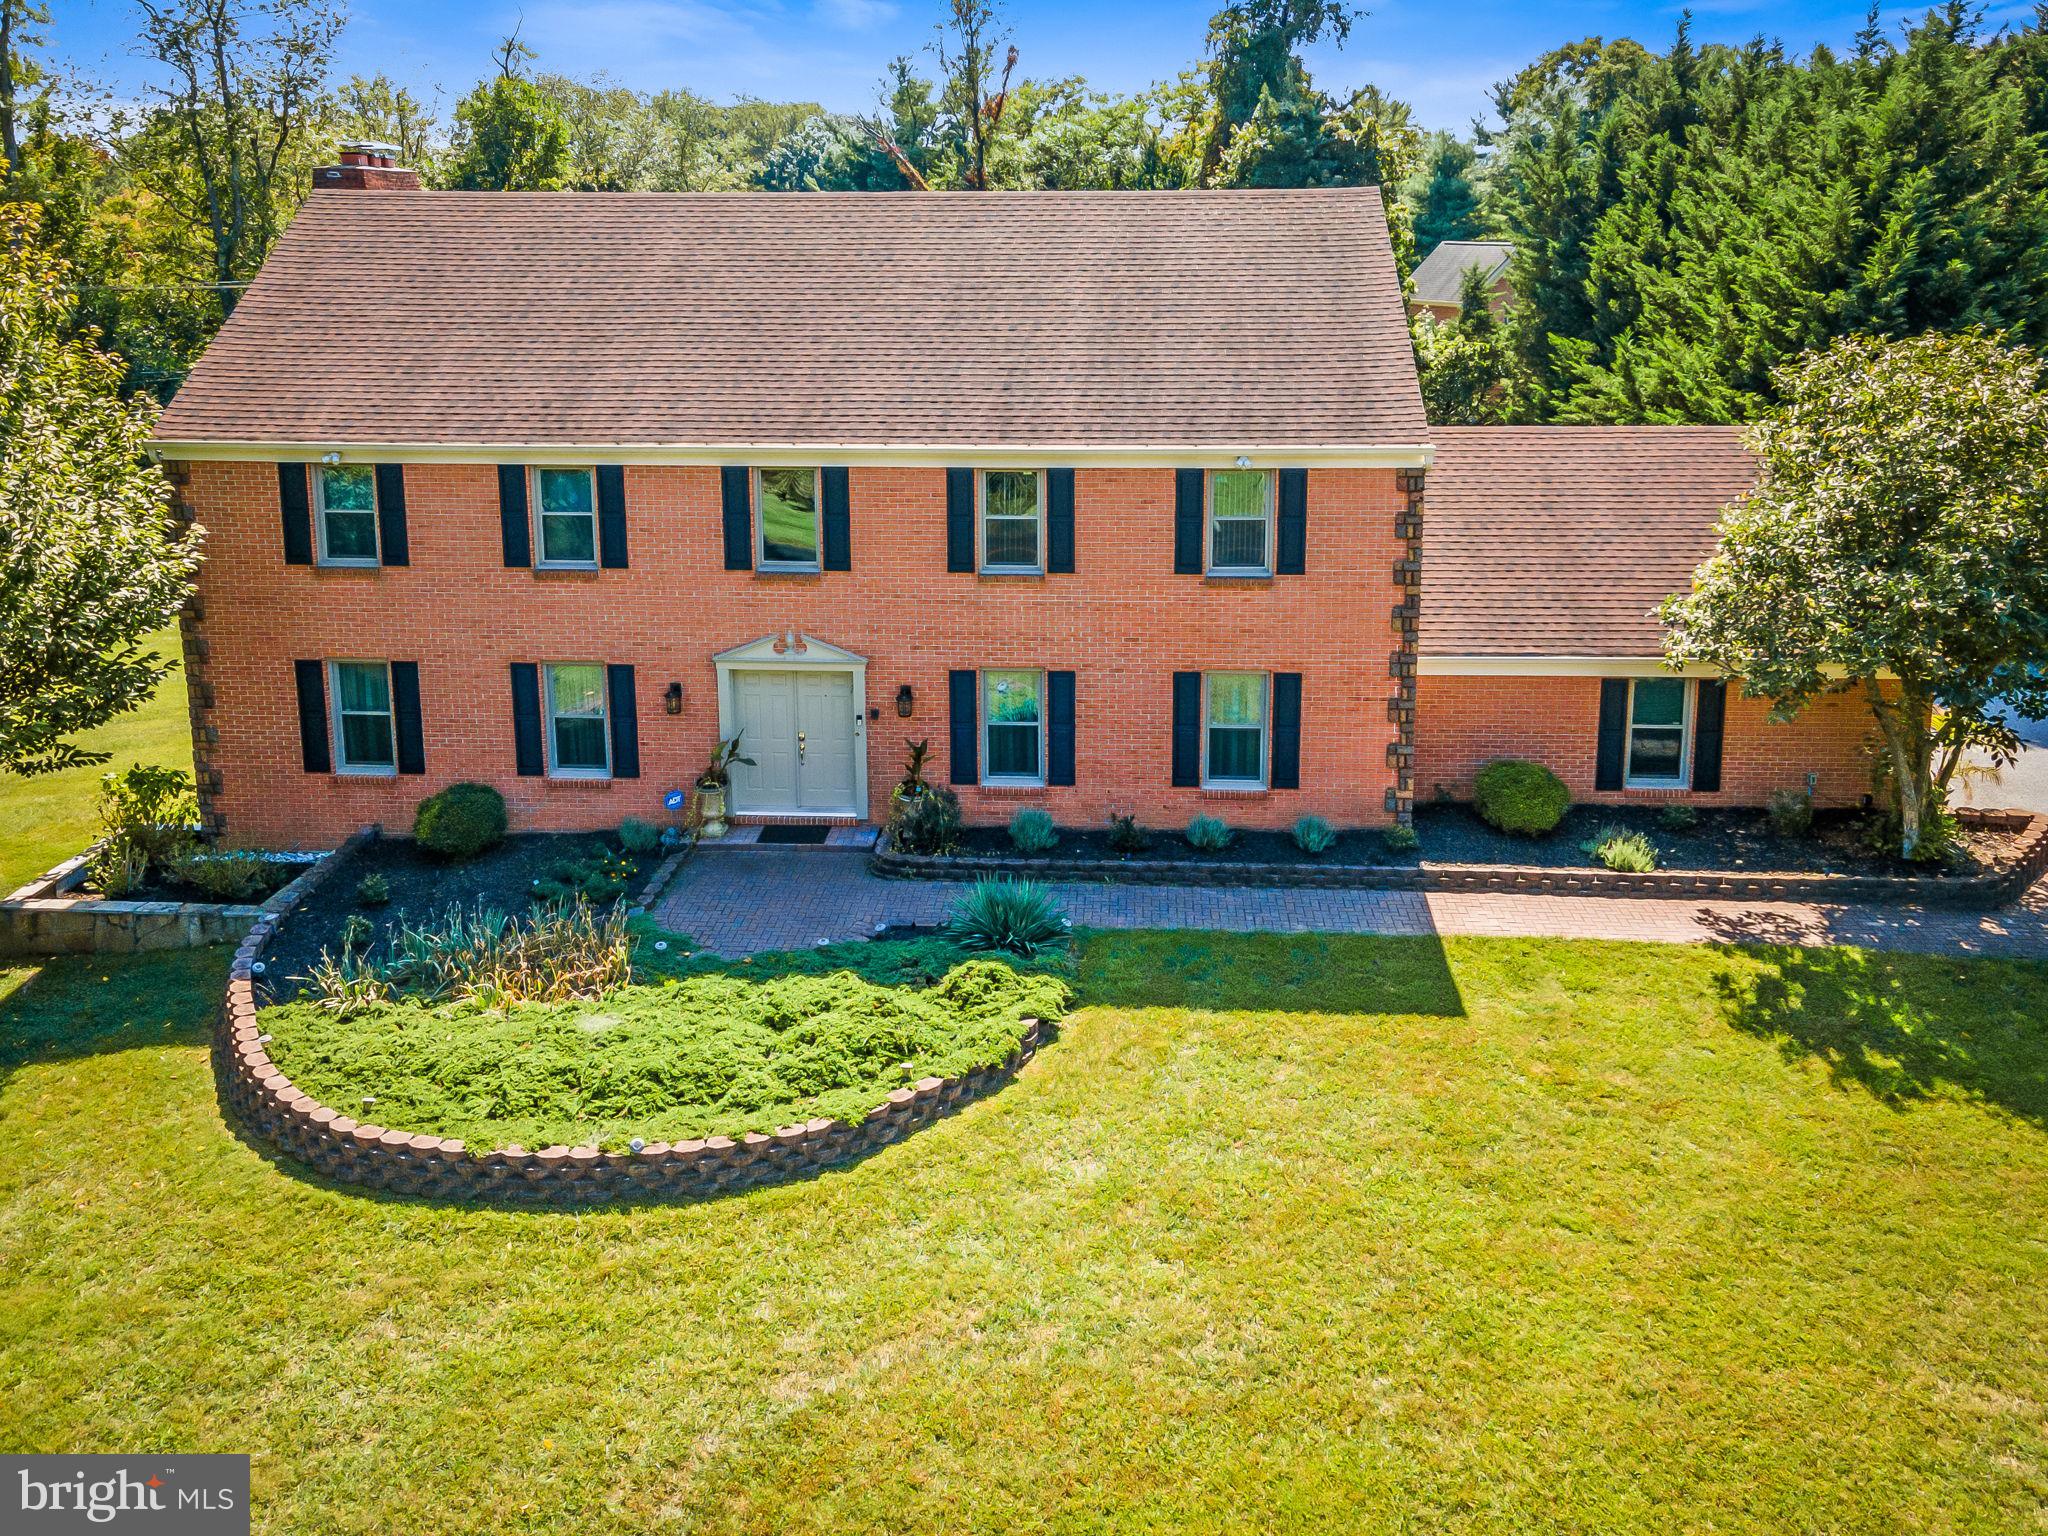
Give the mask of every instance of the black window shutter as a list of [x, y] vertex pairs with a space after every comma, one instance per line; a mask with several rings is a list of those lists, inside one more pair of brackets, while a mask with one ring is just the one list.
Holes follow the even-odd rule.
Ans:
[[1273, 674], [1272, 685], [1269, 782], [1271, 789], [1299, 789], [1299, 760], [1301, 721], [1301, 696], [1302, 674], [1282, 672]]
[[1075, 671], [1057, 670], [1047, 674], [1048, 708], [1047, 781], [1049, 785], [1070, 786], [1075, 783]]
[[510, 665], [515, 737], [515, 754], [517, 773], [521, 776], [539, 776], [545, 772], [541, 719], [539, 669], [535, 663], [514, 663]]
[[1299, 468], [1284, 468], [1278, 473], [1278, 520], [1276, 566], [1276, 574], [1301, 574], [1305, 573], [1307, 470]]
[[830, 571], [847, 571], [851, 569], [850, 546], [850, 502], [849, 471], [844, 467], [826, 467], [821, 470], [822, 491], [823, 569]]
[[971, 573], [975, 568], [974, 491], [972, 469], [950, 468], [946, 472], [946, 513], [947, 569], [948, 573]]
[[722, 467], [721, 474], [724, 557], [724, 568], [728, 570], [750, 570], [754, 566], [750, 501], [750, 470], [745, 466], [730, 465]]
[[1720, 789], [1724, 733], [1727, 683], [1721, 679], [1703, 679], [1696, 684], [1694, 735], [1694, 754], [1691, 787], [1698, 792], [1715, 792]]
[[325, 664], [318, 659], [294, 661], [303, 767], [307, 773], [329, 773], [332, 769], [325, 687]]
[[309, 467], [302, 463], [279, 463], [278, 471], [284, 559], [286, 564], [307, 565], [313, 564], [313, 547], [308, 482]]
[[1176, 787], [1194, 787], [1199, 784], [1201, 755], [1200, 744], [1202, 674], [1198, 672], [1174, 672], [1173, 677], [1172, 716], [1172, 784]]
[[1176, 471], [1175, 498], [1174, 573], [1179, 574], [1201, 574], [1203, 567], [1203, 487], [1204, 473], [1201, 469], [1183, 468]]
[[405, 566], [409, 564], [409, 548], [403, 465], [397, 464], [380, 464], [375, 467], [375, 482], [381, 564], [388, 566]]
[[501, 464], [498, 468], [503, 564], [509, 568], [531, 566], [531, 552], [526, 471], [523, 466]]
[[1047, 570], [1053, 573], [1072, 573], [1075, 568], [1075, 478], [1073, 469], [1052, 469], [1047, 471]]
[[1601, 681], [1595, 787], [1599, 792], [1623, 789], [1629, 684], [1626, 678], [1608, 678]]
[[977, 699], [978, 674], [971, 670], [953, 670], [949, 677], [949, 782], [956, 784], [972, 784], [978, 782], [978, 741], [979, 729]]
[[423, 774], [425, 770], [423, 730], [419, 689], [419, 671], [417, 661], [392, 661], [390, 665], [390, 682], [396, 729], [396, 766], [399, 774], [412, 775]]
[[614, 778], [636, 778], [640, 776], [634, 667], [630, 665], [611, 665], [606, 668], [611, 740], [612, 774]]
[[595, 470], [598, 518], [599, 563], [602, 568], [622, 569], [628, 566], [628, 552], [623, 467], [619, 465], [600, 465]]

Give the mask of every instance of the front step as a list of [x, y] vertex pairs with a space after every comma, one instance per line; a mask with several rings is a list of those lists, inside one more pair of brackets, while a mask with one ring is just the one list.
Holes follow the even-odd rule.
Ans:
[[870, 851], [875, 845], [880, 830], [871, 823], [837, 823], [825, 828], [825, 837], [819, 842], [762, 842], [762, 833], [772, 826], [788, 825], [780, 823], [731, 825], [724, 837], [717, 839], [701, 839], [697, 845], [700, 853], [725, 849], [754, 852], [799, 851]]

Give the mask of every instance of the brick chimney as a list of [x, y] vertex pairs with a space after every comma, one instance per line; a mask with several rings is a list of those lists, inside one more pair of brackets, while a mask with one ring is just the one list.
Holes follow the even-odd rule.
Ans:
[[315, 170], [313, 177], [313, 187], [367, 190], [420, 190], [421, 182], [418, 170], [398, 166], [394, 163], [399, 151], [395, 145], [355, 140], [340, 144], [340, 164]]

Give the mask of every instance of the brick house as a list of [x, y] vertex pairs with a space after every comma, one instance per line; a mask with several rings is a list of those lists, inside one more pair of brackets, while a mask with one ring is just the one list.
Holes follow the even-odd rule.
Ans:
[[[689, 785], [722, 737], [743, 737], [731, 798], [739, 817], [882, 820], [910, 738], [932, 742], [929, 776], [956, 789], [971, 822], [1001, 822], [1028, 804], [1078, 826], [1120, 810], [1168, 826], [1205, 811], [1241, 826], [1281, 827], [1309, 811], [1354, 826], [1406, 817], [1417, 787], [1464, 783], [1475, 756], [1528, 749], [1582, 782], [1602, 732], [1593, 657], [1644, 664], [1647, 589], [1600, 592], [1597, 565], [1563, 576], [1541, 530], [1590, 517], [1671, 518], [1657, 579], [1678, 584], [1709, 544], [1713, 511], [1748, 482], [1724, 435], [1650, 434], [1671, 503], [1634, 504], [1627, 439], [1587, 437], [1556, 478], [1619, 489], [1607, 510], [1544, 501], [1514, 469], [1532, 450], [1425, 423], [1380, 201], [1375, 191], [894, 195], [430, 194], [408, 173], [355, 154], [318, 187], [158, 426], [157, 446], [208, 541], [185, 641], [205, 815], [234, 844], [323, 844], [372, 821], [401, 831], [422, 796], [457, 779], [499, 786], [519, 828], [575, 829], [661, 816], [665, 792]], [[1436, 629], [1437, 572], [1423, 587], [1424, 498], [1452, 485], [1443, 555], [1483, 566], [1486, 521], [1515, 525], [1533, 601], [1636, 609], [1637, 628], [1556, 673], [1460, 670], [1532, 655], [1478, 638], [1500, 590], [1460, 580], [1456, 627]], [[1732, 702], [1720, 716], [1721, 799], [1757, 798], [1795, 758]], [[1708, 712], [1686, 680], [1683, 779], [1698, 774]]]

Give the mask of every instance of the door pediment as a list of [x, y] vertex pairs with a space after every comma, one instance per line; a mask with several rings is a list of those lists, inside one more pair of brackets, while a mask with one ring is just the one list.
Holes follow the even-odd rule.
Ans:
[[713, 655], [714, 663], [723, 666], [737, 664], [782, 667], [827, 666], [864, 666], [867, 658], [804, 633], [792, 630], [772, 634]]

